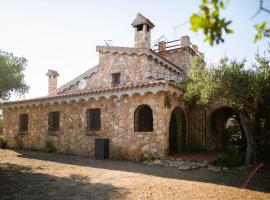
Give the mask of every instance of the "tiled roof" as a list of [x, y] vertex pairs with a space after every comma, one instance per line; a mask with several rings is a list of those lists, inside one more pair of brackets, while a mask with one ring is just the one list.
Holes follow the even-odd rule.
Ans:
[[60, 92], [62, 92], [66, 89], [67, 89], [71, 86], [76, 84], [81, 80], [86, 78], [90, 76], [94, 73], [98, 72], [99, 65], [96, 65], [80, 75], [67, 83], [61, 86], [54, 91], [53, 90], [52, 95], [54, 95]]
[[22, 100], [6, 102], [4, 102], [4, 105], [10, 105], [20, 103], [25, 103], [43, 100], [58, 99], [66, 97], [83, 96], [97, 94], [112, 92], [116, 92], [120, 91], [129, 90], [140, 88], [151, 87], [162, 85], [168, 85], [178, 89], [182, 89], [181, 88], [177, 83], [171, 81], [161, 80], [147, 80], [149, 81], [141, 82], [133, 82], [122, 85], [114, 86], [105, 88], [88, 90], [82, 90], [78, 92], [75, 92], [62, 94], [51, 96], [46, 96], [37, 98]]
[[150, 28], [153, 28], [155, 26], [149, 19], [145, 17], [140, 13], [138, 13], [136, 18], [135, 19], [132, 23], [131, 25], [134, 27], [136, 27], [138, 25], [146, 24], [150, 26]]

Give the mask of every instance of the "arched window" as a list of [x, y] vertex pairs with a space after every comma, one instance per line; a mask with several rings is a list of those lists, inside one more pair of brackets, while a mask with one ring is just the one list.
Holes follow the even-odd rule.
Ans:
[[134, 131], [137, 132], [152, 132], [153, 130], [153, 118], [152, 109], [147, 105], [142, 105], [138, 106], [134, 113]]

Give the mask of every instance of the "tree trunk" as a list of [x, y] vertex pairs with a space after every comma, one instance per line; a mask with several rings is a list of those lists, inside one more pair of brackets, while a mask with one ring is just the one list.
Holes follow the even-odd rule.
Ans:
[[247, 145], [245, 161], [246, 165], [250, 165], [251, 164], [255, 165], [256, 163], [256, 152], [257, 146], [253, 136], [254, 127], [252, 126], [254, 125], [252, 117], [248, 116], [251, 115], [244, 109], [240, 109], [239, 114], [240, 120], [243, 130], [245, 133], [247, 141]]

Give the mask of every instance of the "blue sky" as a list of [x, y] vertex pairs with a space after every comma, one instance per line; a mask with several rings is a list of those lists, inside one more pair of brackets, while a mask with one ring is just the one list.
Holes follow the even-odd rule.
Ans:
[[[191, 42], [198, 45], [200, 51], [204, 52], [207, 63], [216, 63], [220, 57], [226, 55], [231, 58], [246, 58], [249, 64], [255, 62], [253, 58], [258, 49], [262, 51], [266, 49], [269, 40], [265, 39], [255, 44], [253, 42], [255, 31], [253, 24], [262, 20], [269, 20], [269, 14], [262, 13], [253, 20], [249, 19], [256, 12], [259, 6], [259, 0], [230, 0], [228, 7], [221, 15], [233, 20], [232, 28], [235, 34], [225, 36], [225, 43], [218, 46], [211, 47], [207, 43], [203, 42], [203, 34], [191, 32], [189, 24], [179, 27], [179, 25], [187, 21], [192, 13], [197, 11], [200, 0], [113, 0], [30, 0], [0, 0], [0, 49], [11, 52], [18, 56], [23, 56], [27, 58], [28, 64], [26, 71], [26, 82], [31, 88], [28, 94], [25, 95], [26, 98], [47, 95], [47, 81], [46, 73], [48, 68], [57, 70], [60, 74], [59, 81], [60, 86], [98, 63], [98, 54], [95, 49], [96, 45], [103, 45], [105, 40], [112, 40], [114, 46], [134, 46], [134, 31], [130, 24], [139, 12], [148, 18], [156, 25], [152, 32], [152, 41], [164, 35], [170, 40], [177, 39], [184, 35], [189, 35], [191, 38]], [[270, 8], [270, 1], [265, 0], [265, 7]]]

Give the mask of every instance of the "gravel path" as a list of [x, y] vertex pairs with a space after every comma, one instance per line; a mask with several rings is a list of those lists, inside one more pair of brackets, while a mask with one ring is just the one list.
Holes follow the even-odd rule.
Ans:
[[80, 200], [89, 199], [162, 199], [166, 200], [179, 199], [253, 199], [270, 199], [270, 177], [269, 168], [265, 169], [258, 173], [251, 183], [248, 189], [239, 189], [250, 172], [246, 170], [233, 170], [229, 172], [213, 172], [203, 168], [187, 171], [181, 171], [176, 168], [156, 166], [150, 166], [134, 162], [109, 160], [103, 161], [97, 161], [90, 158], [55, 154], [48, 154], [40, 152], [27, 151], [0, 150], [0, 199], [25, 199], [30, 200], [39, 199], [76, 199]]

